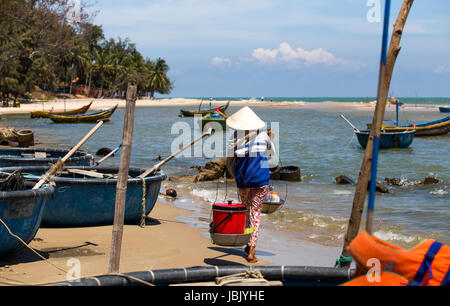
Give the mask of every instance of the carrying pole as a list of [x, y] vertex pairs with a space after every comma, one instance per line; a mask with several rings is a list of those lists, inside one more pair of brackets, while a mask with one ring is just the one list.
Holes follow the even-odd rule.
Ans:
[[136, 101], [137, 88], [135, 84], [130, 83], [128, 85], [126, 97], [126, 107], [123, 130], [122, 147], [117, 185], [116, 190], [114, 221], [112, 235], [112, 239], [108, 272], [111, 273], [119, 273], [121, 248], [123, 233], [124, 220], [126, 195], [132, 143], [134, 124], [134, 116]]
[[[354, 197], [352, 210], [341, 256], [349, 258], [350, 254], [347, 247], [359, 232], [368, 186], [369, 180], [372, 171], [373, 153], [375, 144], [375, 150], [381, 134], [381, 126], [383, 121], [391, 79], [397, 57], [401, 49], [400, 42], [406, 21], [414, 0], [404, 0], [395, 24], [389, 48], [386, 53], [384, 45], [387, 46], [388, 24], [384, 25], [382, 56], [381, 60], [377, 101], [371, 130], [359, 176]], [[350, 262], [345, 262], [342, 267], [350, 268]], [[386, 12], [390, 5], [390, 0], [386, 0]], [[369, 223], [371, 222], [372, 214], [369, 210], [368, 217]], [[372, 225], [370, 224], [368, 230], [370, 231]]]

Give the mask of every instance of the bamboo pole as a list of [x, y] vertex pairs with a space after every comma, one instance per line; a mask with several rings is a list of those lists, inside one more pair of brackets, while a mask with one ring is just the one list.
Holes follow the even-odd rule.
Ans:
[[[347, 247], [350, 243], [359, 233], [360, 225], [366, 197], [369, 179], [371, 173], [374, 143], [375, 137], [380, 137], [381, 133], [381, 126], [383, 121], [391, 79], [397, 57], [401, 49], [400, 44], [403, 31], [406, 21], [414, 0], [404, 0], [395, 24], [394, 29], [384, 65], [380, 65], [380, 71], [378, 93], [377, 102], [370, 134], [358, 180], [354, 197], [352, 210], [343, 247], [342, 255], [346, 257], [350, 256]], [[341, 266], [348, 268], [351, 264], [347, 262]]]
[[113, 155], [121, 149], [122, 145], [120, 145], [117, 147], [108, 154], [98, 161], [95, 166], [98, 166], [99, 165], [104, 161]]
[[104, 123], [105, 121], [109, 121], [110, 119], [106, 120], [103, 120], [99, 121], [95, 127], [75, 146], [59, 161], [54, 165], [42, 176], [40, 180], [33, 188], [35, 191], [35, 189], [39, 189], [43, 185], [50, 180], [51, 177], [55, 175], [69, 158], [88, 140]]
[[207, 136], [210, 136], [212, 133], [212, 129], [209, 129], [209, 130], [197, 138], [195, 139], [190, 143], [185, 146], [162, 161], [138, 176], [140, 178], [144, 178], [148, 175], [158, 170], [162, 166], [171, 160], [179, 154], [184, 151], [190, 147], [195, 143]]
[[114, 221], [112, 233], [112, 238], [108, 273], [119, 273], [121, 248], [123, 232], [126, 195], [132, 143], [134, 124], [134, 116], [136, 101], [137, 88], [135, 84], [129, 84], [127, 89], [126, 100], [127, 104], [125, 114], [123, 130], [122, 147], [122, 152], [120, 162], [118, 178], [116, 190], [115, 206]]

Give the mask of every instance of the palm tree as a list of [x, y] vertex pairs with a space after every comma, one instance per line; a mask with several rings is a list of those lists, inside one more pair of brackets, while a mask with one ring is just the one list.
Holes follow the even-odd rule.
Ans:
[[102, 94], [103, 95], [104, 84], [105, 78], [105, 74], [111, 70], [112, 68], [112, 63], [111, 65], [112, 58], [111, 54], [105, 50], [100, 50], [94, 49], [95, 51], [94, 50], [95, 61], [93, 67], [92, 66], [93, 71], [98, 73], [100, 78], [100, 86]]
[[150, 99], [154, 99], [155, 92], [163, 94], [168, 94], [172, 89], [173, 85], [169, 78], [168, 79], [167, 74], [169, 67], [164, 59], [158, 57], [155, 63], [150, 60], [147, 61], [148, 68], [150, 72], [150, 76], [148, 90], [150, 93]]

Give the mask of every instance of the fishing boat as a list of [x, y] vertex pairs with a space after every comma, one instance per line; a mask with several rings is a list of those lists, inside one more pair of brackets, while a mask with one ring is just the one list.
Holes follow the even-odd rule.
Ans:
[[204, 130], [206, 126], [208, 126], [213, 129], [217, 129], [220, 126], [223, 132], [224, 131], [226, 130], [226, 125], [227, 115], [221, 111], [219, 110], [221, 109], [217, 108], [214, 111], [209, 113], [200, 119], [199, 119], [201, 126], [202, 130]]
[[440, 112], [445, 113], [450, 113], [450, 107], [439, 107]]
[[117, 109], [118, 105], [117, 105], [112, 108], [105, 110], [100, 111], [87, 114], [77, 115], [49, 115], [48, 118], [49, 118], [55, 123], [94, 123], [98, 121], [99, 120], [107, 119], [111, 117]]
[[0, 191], [0, 217], [4, 224], [0, 224], [0, 256], [3, 257], [15, 252], [22, 248], [23, 244], [15, 237], [11, 235], [8, 229], [15, 235], [21, 239], [27, 244], [33, 240], [41, 224], [43, 213], [45, 207], [46, 201], [54, 192], [54, 188], [50, 185], [46, 185], [36, 190], [31, 190], [34, 184], [27, 184], [25, 190], [13, 191]]
[[[434, 136], [445, 135], [450, 132], [450, 116], [446, 117], [438, 120], [415, 124], [399, 126], [393, 126], [383, 125], [382, 130], [391, 132], [392, 131], [410, 131], [415, 130], [416, 132], [415, 136]], [[371, 124], [366, 125], [370, 128]]]
[[[65, 167], [62, 173], [54, 178], [55, 188], [55, 193], [47, 202], [42, 221], [43, 226], [56, 227], [82, 227], [108, 225], [112, 225], [114, 220], [115, 203], [118, 167]], [[130, 168], [127, 189], [125, 209], [125, 223], [139, 224], [142, 217], [148, 215], [154, 207], [160, 190], [161, 184], [167, 177], [163, 172], [158, 172], [154, 175], [147, 175], [144, 180], [137, 178], [145, 170], [137, 168]], [[44, 173], [50, 169], [47, 165], [34, 167], [16, 167], [0, 169], [0, 174], [3, 178], [16, 170], [22, 172], [27, 181], [37, 182]], [[145, 189], [142, 187], [145, 180]]]
[[51, 115], [70, 115], [85, 114], [89, 109], [93, 103], [93, 101], [92, 100], [89, 104], [82, 107], [78, 109], [57, 112], [51, 111], [45, 112], [47, 111], [33, 111], [30, 113], [30, 117], [33, 118], [48, 118], [50, 114]]
[[[204, 116], [211, 112], [215, 111], [210, 107], [210, 109], [206, 110], [200, 110], [201, 104], [198, 110], [180, 110], [180, 114], [185, 117], [194, 117], [195, 115], [199, 115]], [[223, 114], [227, 110], [230, 104], [230, 101], [228, 101], [228, 103], [219, 107], [220, 110]]]
[[[7, 148], [0, 148], [0, 167], [31, 166], [47, 166], [50, 164], [55, 164], [58, 160], [66, 155], [70, 150], [46, 148]], [[65, 165], [82, 166], [92, 166], [95, 158], [87, 152], [77, 151], [66, 161]]]
[[[382, 131], [380, 138], [380, 149], [401, 148], [408, 148], [412, 144], [416, 130], [412, 130], [410, 131]], [[369, 130], [361, 131], [357, 130], [355, 133], [358, 139], [359, 144], [365, 149], [367, 145], [369, 137], [370, 132]]]

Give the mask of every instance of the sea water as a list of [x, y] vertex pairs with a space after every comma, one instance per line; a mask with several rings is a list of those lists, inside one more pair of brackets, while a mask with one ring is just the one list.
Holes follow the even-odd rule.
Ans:
[[[263, 215], [264, 240], [274, 242], [284, 238], [284, 242], [307, 241], [328, 247], [341, 247], [348, 223], [355, 190], [355, 185], [336, 185], [335, 178], [340, 175], [345, 175], [356, 181], [363, 159], [364, 151], [359, 145], [351, 127], [338, 116], [342, 113], [359, 129], [363, 129], [372, 121], [373, 111], [369, 108], [359, 110], [350, 108], [345, 109], [286, 107], [267, 107], [263, 105], [251, 107], [265, 122], [279, 122], [279, 149], [281, 166], [297, 166], [301, 168], [302, 182], [271, 181], [275, 190], [286, 203], [280, 210], [271, 215]], [[387, 194], [376, 194], [374, 220], [375, 234], [386, 241], [404, 247], [411, 247], [428, 237], [450, 245], [450, 158], [450, 135], [434, 137], [416, 137], [410, 148], [381, 150], [379, 155], [378, 180], [382, 182], [386, 178], [399, 178], [405, 183], [401, 186], [390, 186]], [[171, 154], [172, 143], [180, 134], [172, 134], [172, 125], [177, 122], [184, 122], [190, 125], [193, 135], [195, 131], [194, 118], [178, 118], [180, 109], [194, 109], [195, 107], [166, 106], [136, 108], [131, 166], [149, 168], [158, 162], [154, 160], [159, 155], [166, 157]], [[206, 235], [211, 216], [211, 204], [231, 199], [238, 200], [237, 191], [233, 182], [221, 179], [212, 182], [190, 183], [174, 183], [167, 181], [162, 185], [176, 188], [180, 196], [170, 204], [193, 211], [181, 220], [202, 229]], [[93, 124], [55, 124], [47, 119], [31, 119], [26, 115], [3, 116], [2, 125], [34, 130], [38, 147], [71, 148], [92, 128]], [[102, 147], [114, 148], [121, 144], [124, 110], [118, 108], [110, 123], [105, 124], [82, 148], [93, 154]], [[196, 157], [174, 158], [162, 168], [170, 176], [197, 174], [192, 166], [203, 166], [214, 158]], [[438, 111], [419, 110], [400, 113], [402, 123], [424, 122], [439, 119], [447, 115]], [[417, 183], [430, 176], [438, 179], [440, 183], [418, 187]], [[422, 99], [430, 102], [424, 105], [449, 104], [445, 99]], [[118, 165], [120, 160], [117, 156], [106, 161], [104, 165]], [[242, 106], [230, 106], [226, 114], [235, 113]], [[394, 120], [395, 112], [386, 112], [385, 120]], [[352, 98], [345, 102], [353, 102], [360, 99]], [[361, 229], [366, 225], [364, 215]]]

